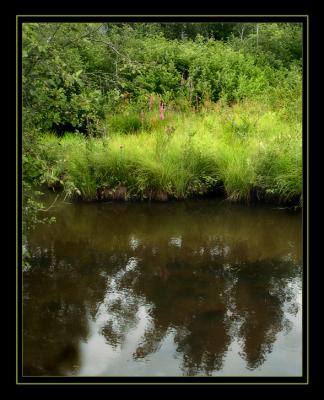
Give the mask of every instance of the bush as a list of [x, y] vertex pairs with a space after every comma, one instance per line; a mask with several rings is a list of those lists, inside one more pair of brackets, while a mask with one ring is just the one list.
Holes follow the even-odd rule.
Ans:
[[[165, 29], [156, 24], [145, 33], [144, 25], [48, 24], [28, 23], [23, 25], [23, 64], [24, 146], [23, 165], [25, 182], [46, 183], [54, 190], [63, 185], [66, 196], [96, 199], [100, 190], [125, 185], [134, 196], [148, 197], [150, 191], [161, 191], [178, 198], [207, 192], [222, 182], [230, 200], [250, 199], [254, 189], [259, 188], [270, 195], [274, 194], [284, 201], [300, 196], [302, 187], [301, 136], [302, 114], [302, 72], [300, 64], [301, 56], [301, 27], [297, 24], [258, 24], [258, 31], [255, 24], [233, 24], [231, 29], [235, 37], [226, 42], [204, 35], [213, 31], [196, 26], [193, 31], [183, 28], [185, 32], [198, 33], [169, 41], [162, 32], [176, 33], [172, 28]], [[161, 101], [166, 104], [165, 118], [160, 120], [159, 105]], [[214, 27], [215, 32], [221, 33], [221, 28]]]

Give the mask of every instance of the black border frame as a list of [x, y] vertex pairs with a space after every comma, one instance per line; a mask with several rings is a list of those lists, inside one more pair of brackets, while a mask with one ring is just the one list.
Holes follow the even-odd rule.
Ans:
[[[43, 7], [25, 2], [15, 15], [18, 26], [18, 31], [16, 57], [16, 62], [18, 78], [16, 90], [16, 114], [18, 129], [16, 148], [16, 180], [16, 184], [17, 206], [21, 205], [21, 194], [19, 188], [19, 182], [21, 182], [21, 116], [19, 112], [19, 99], [21, 99], [21, 81], [19, 73], [21, 66], [21, 61], [19, 56], [21, 49], [21, 42], [19, 38], [19, 27], [22, 22], [40, 22], [59, 21], [90, 22], [108, 20], [112, 22], [202, 22], [230, 22], [234, 21], [251, 22], [255, 21], [270, 22], [302, 22], [304, 26], [304, 49], [307, 49], [307, 54], [312, 51], [313, 17], [298, 4], [300, 11], [293, 15], [287, 10], [286, 15], [275, 14], [271, 13], [263, 15], [257, 15], [258, 10], [257, 6], [249, 15], [247, 7], [240, 7], [246, 11], [233, 16], [225, 11], [216, 15], [207, 11], [180, 16], [180, 12], [176, 15], [168, 15], [158, 16], [158, 12], [153, 12], [153, 17], [149, 15], [147, 6], [146, 13], [139, 13], [140, 7], [135, 7], [137, 12], [128, 12], [126, 17], [115, 11], [108, 13], [103, 11], [102, 3], [99, 12], [94, 13], [84, 12], [84, 4], [80, 7], [71, 7], [77, 12], [78, 16], [73, 16], [73, 10], [57, 14], [53, 12], [53, 4], [46, 4], [51, 11], [40, 12]], [[171, 377], [95, 377], [91, 378], [63, 377], [22, 377], [20, 370], [16, 375], [16, 385], [28, 385], [38, 384], [42, 385], [61, 384], [65, 386], [69, 384], [75, 385], [113, 384], [149, 384], [187, 384], [208, 385], [212, 384], [257, 385], [272, 384], [283, 385], [309, 385], [309, 361], [305, 360], [312, 357], [308, 350], [305, 358], [305, 350], [309, 345], [309, 338], [308, 325], [305, 331], [305, 322], [308, 322], [309, 315], [304, 312], [303, 317], [304, 330], [303, 341], [304, 354], [303, 373], [302, 378], [288, 377], [278, 378], [274, 377], [268, 378], [243, 377], [239, 378], [234, 377], [203, 377], [191, 378]], [[304, 106], [303, 135], [303, 222], [304, 264], [307, 268], [307, 275], [309, 274], [308, 251], [309, 239], [308, 235], [309, 227], [308, 203], [309, 175], [309, 120], [310, 116], [309, 103], [309, 58], [304, 56], [303, 102]], [[306, 303], [309, 310], [308, 294], [305, 289], [310, 282], [304, 270], [303, 281], [304, 285], [303, 296], [303, 304], [304, 310]], [[18, 211], [16, 222], [16, 228], [18, 232], [18, 254], [21, 247], [20, 236], [20, 230], [21, 216]], [[20, 332], [21, 326], [19, 315], [19, 304], [21, 304], [21, 291], [18, 290], [18, 324], [16, 331]], [[20, 288], [21, 282], [18, 274], [16, 278]], [[16, 363], [19, 359], [19, 345]], [[305, 236], [305, 228], [307, 228], [307, 233]], [[109, 17], [103, 16], [109, 14]]]

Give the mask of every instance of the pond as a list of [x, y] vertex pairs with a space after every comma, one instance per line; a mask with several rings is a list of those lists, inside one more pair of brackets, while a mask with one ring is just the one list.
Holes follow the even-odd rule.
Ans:
[[23, 376], [300, 376], [302, 372], [302, 228], [301, 213], [264, 205], [252, 206], [234, 205], [214, 199], [161, 203], [58, 203], [51, 211], [58, 221], [52, 225], [39, 225], [30, 238], [31, 267], [23, 273]]

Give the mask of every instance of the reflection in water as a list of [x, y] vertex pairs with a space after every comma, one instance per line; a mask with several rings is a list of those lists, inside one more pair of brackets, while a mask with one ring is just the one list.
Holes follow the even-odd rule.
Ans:
[[23, 276], [24, 314], [24, 336], [23, 341], [24, 375], [168, 375], [301, 375], [301, 228], [300, 215], [259, 207], [230, 206], [213, 200], [164, 204], [61, 204], [56, 211], [57, 224], [49, 226], [40, 226], [30, 239], [31, 261], [32, 266]]

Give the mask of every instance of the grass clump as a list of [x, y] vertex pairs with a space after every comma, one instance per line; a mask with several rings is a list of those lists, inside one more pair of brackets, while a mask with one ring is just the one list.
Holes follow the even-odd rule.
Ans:
[[301, 197], [302, 189], [301, 125], [285, 118], [279, 113], [263, 104], [243, 102], [232, 106], [222, 104], [210, 105], [200, 111], [183, 113], [169, 112], [164, 120], [159, 121], [150, 129], [142, 129], [136, 132], [122, 132], [118, 129], [106, 137], [96, 138], [89, 138], [76, 134], [67, 134], [60, 138], [50, 134], [43, 135], [39, 143], [40, 155], [43, 161], [43, 179], [51, 186], [55, 180], [62, 184], [67, 196], [91, 200], [98, 199], [102, 190], [108, 189], [115, 190], [121, 187], [127, 188], [127, 198], [154, 198], [154, 193], [163, 193], [169, 198], [185, 198], [189, 196], [207, 194], [222, 185], [228, 199], [232, 201], [252, 201], [256, 189], [266, 199], [275, 199], [280, 202], [298, 201]]

